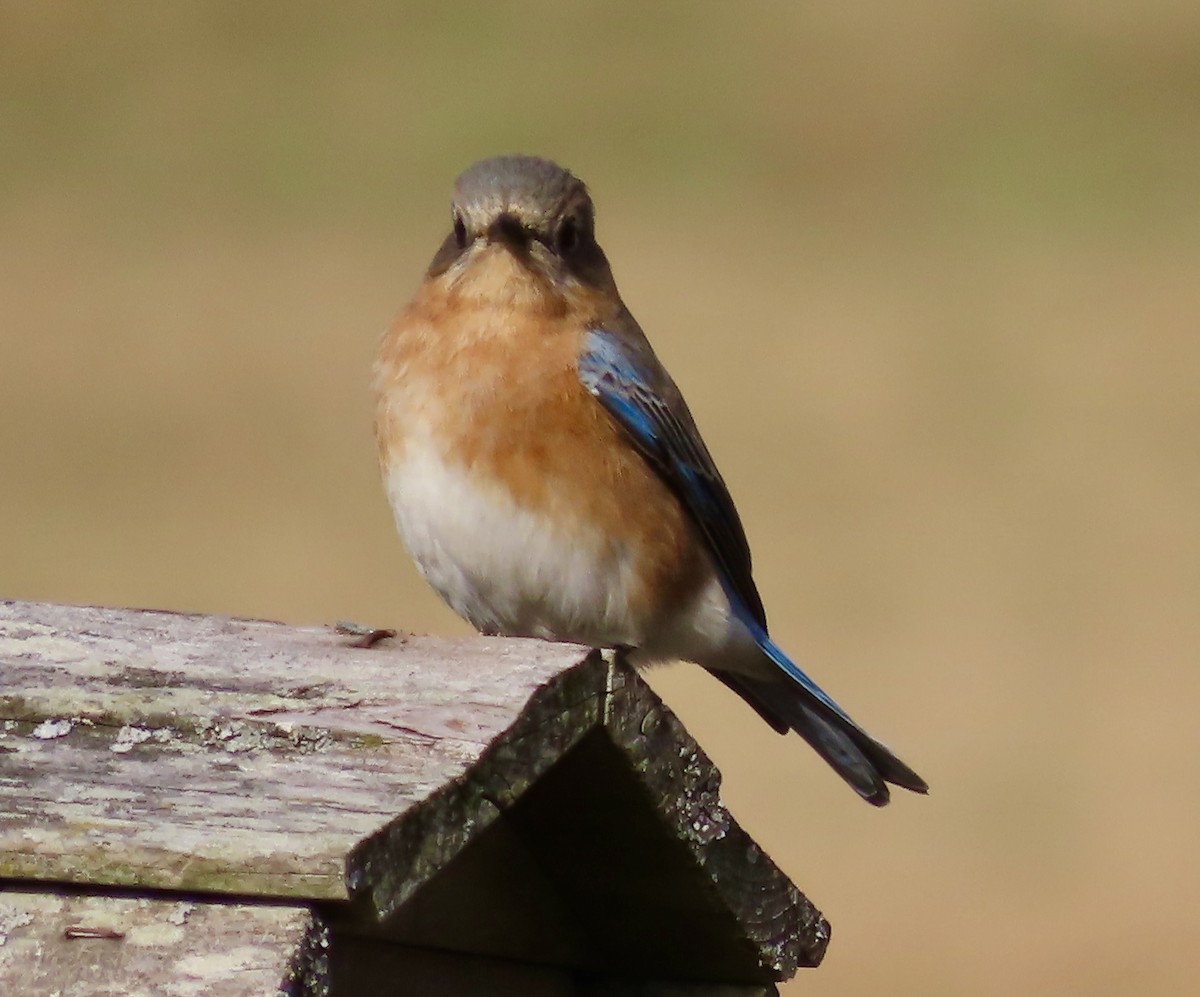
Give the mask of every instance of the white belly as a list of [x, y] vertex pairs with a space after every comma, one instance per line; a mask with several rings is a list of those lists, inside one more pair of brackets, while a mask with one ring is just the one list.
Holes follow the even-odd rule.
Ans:
[[400, 535], [425, 578], [452, 608], [482, 632], [576, 642], [595, 647], [623, 646], [636, 649], [635, 664], [678, 658], [737, 671], [760, 672], [763, 660], [733, 616], [726, 596], [714, 573], [691, 602], [669, 618], [652, 618], [640, 611], [635, 561], [628, 550], [582, 525], [559, 525], [517, 505], [505, 488], [479, 483], [466, 469], [446, 462], [430, 442], [411, 439], [401, 459], [387, 470], [386, 487]]
[[399, 532], [425, 578], [454, 610], [483, 632], [571, 640], [598, 646], [641, 643], [643, 636], [630, 609], [635, 575], [631, 557], [596, 533], [580, 526], [559, 526], [517, 505], [505, 489], [476, 481], [465, 469], [447, 463], [429, 442], [412, 439], [399, 462], [388, 469], [386, 485]]

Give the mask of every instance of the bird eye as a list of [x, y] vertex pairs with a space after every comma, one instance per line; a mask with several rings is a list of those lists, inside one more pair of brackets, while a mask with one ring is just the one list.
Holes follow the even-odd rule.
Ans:
[[465, 248], [467, 244], [467, 232], [465, 223], [460, 215], [455, 212], [453, 223], [453, 228], [454, 234], [457, 244], [460, 249]]
[[556, 236], [556, 245], [560, 255], [568, 255], [578, 248], [580, 241], [580, 233], [578, 223], [574, 217], [568, 217], [560, 224]]

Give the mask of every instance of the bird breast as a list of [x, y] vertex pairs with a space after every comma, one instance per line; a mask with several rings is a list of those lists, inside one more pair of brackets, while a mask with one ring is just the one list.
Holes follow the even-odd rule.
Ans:
[[385, 336], [375, 370], [377, 436], [385, 484], [400, 534], [424, 576], [455, 611], [485, 632], [576, 641], [596, 646], [647, 646], [700, 601], [722, 603], [712, 627], [726, 626], [729, 614], [708, 558], [679, 503], [578, 379], [576, 363], [588, 323], [571, 308], [546, 308], [539, 300], [495, 306], [434, 280], [426, 285]]

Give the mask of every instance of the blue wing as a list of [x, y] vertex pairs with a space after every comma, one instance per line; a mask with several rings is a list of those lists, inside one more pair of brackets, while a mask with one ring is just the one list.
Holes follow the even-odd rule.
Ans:
[[700, 531], [718, 567], [718, 572], [736, 616], [745, 624], [767, 657], [826, 709], [841, 720], [853, 723], [843, 710], [769, 638], [763, 605], [752, 577], [749, 546], [735, 506], [679, 390], [654, 355], [644, 336], [619, 336], [601, 328], [588, 331], [578, 368], [580, 380], [627, 432], [643, 456], [677, 496]]
[[885, 781], [926, 793], [926, 783], [886, 748], [863, 731], [826, 693], [769, 638], [764, 609], [752, 577], [750, 551], [739, 516], [679, 390], [667, 374], [634, 321], [626, 312], [616, 327], [634, 330], [623, 335], [608, 329], [589, 329], [578, 365], [579, 380], [621, 426], [647, 462], [675, 494], [704, 539], [733, 610], [768, 659], [793, 681], [794, 685], [713, 671], [714, 675], [744, 698], [778, 731], [797, 730], [866, 800], [880, 806], [889, 799]]
[[702, 535], [716, 563], [728, 595], [740, 614], [766, 632], [765, 611], [752, 577], [749, 546], [735, 506], [679, 390], [658, 361], [643, 335], [622, 338], [602, 329], [588, 331], [578, 368], [580, 381], [626, 431], [641, 454], [682, 503]]

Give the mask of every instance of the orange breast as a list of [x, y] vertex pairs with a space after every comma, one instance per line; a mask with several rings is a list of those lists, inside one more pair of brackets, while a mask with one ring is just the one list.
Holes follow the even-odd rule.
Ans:
[[579, 286], [565, 293], [548, 286], [503, 250], [495, 249], [475, 263], [468, 274], [428, 280], [385, 336], [376, 366], [377, 434], [382, 466], [397, 464], [407, 442], [418, 432], [433, 440], [446, 459], [503, 488], [519, 506], [560, 526], [565, 541], [600, 530], [610, 543], [635, 554], [643, 611], [651, 618], [671, 613], [690, 600], [709, 577], [708, 561], [680, 504], [636, 451], [611, 417], [578, 381], [576, 364], [585, 330], [615, 315], [620, 301]]

